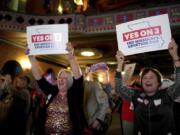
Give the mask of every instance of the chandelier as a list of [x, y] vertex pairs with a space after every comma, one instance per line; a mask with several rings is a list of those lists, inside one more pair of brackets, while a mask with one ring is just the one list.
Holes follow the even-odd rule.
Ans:
[[88, 0], [59, 0], [58, 12], [61, 14], [66, 13], [74, 13], [72, 12], [78, 13], [85, 12], [87, 10], [88, 4]]
[[81, 5], [82, 7], [83, 3], [83, 0], [74, 0], [74, 3], [78, 5]]

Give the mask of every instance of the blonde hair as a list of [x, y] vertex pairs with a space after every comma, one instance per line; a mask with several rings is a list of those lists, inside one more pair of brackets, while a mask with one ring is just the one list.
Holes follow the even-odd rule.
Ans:
[[68, 82], [68, 89], [70, 89], [72, 87], [73, 83], [73, 77], [72, 72], [71, 72], [67, 70], [60, 70], [58, 74], [58, 78], [60, 76], [63, 71], [65, 74], [66, 74]]

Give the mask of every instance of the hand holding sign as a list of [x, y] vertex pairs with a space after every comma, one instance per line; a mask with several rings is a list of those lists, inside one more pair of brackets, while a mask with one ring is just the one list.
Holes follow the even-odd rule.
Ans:
[[123, 65], [124, 59], [124, 55], [119, 49], [116, 54], [116, 59], [118, 63], [122, 63]]
[[29, 47], [28, 49], [28, 44], [24, 51], [25, 54], [28, 55], [29, 55], [30, 51]]
[[171, 56], [173, 60], [176, 67], [180, 67], [180, 59], [178, 55], [178, 46], [173, 38], [172, 40], [171, 38], [171, 42], [170, 42], [168, 47], [169, 53]]
[[171, 41], [168, 46], [169, 53], [173, 59], [174, 60], [178, 60], [179, 56], [178, 58], [178, 46], [173, 38], [172, 37]]
[[28, 46], [31, 51], [30, 50], [30, 55], [34, 55], [51, 54], [67, 54], [67, 51], [65, 50], [66, 46], [66, 44], [68, 41], [68, 25], [66, 24], [56, 24], [52, 25], [48, 25], [32, 26], [28, 26], [27, 29], [27, 36]]
[[170, 41], [171, 34], [168, 16], [167, 14], [163, 14], [165, 15], [161, 15], [144, 18], [125, 23], [117, 25], [116, 28], [118, 44], [118, 48], [123, 52], [125, 56], [135, 54], [153, 51], [168, 49], [168, 44]]
[[122, 66], [124, 62], [124, 55], [119, 49], [116, 54], [116, 59], [118, 63], [117, 67], [117, 71], [120, 72], [122, 71]]
[[73, 53], [74, 49], [69, 41], [66, 45], [66, 49], [68, 53], [68, 57], [71, 59], [73, 57]]

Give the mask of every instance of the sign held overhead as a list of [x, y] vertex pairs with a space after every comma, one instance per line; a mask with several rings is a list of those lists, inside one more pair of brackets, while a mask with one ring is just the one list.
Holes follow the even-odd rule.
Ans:
[[117, 25], [116, 26], [116, 33], [118, 42], [118, 46], [119, 50], [121, 50], [125, 56], [130, 55], [141, 53], [168, 49], [168, 45], [171, 39], [171, 32], [169, 23], [168, 14], [163, 14], [165, 15], [161, 15], [149, 17], [133, 21]]

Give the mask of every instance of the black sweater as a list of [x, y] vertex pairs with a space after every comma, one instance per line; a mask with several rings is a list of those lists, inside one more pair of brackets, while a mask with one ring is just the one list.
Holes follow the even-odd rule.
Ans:
[[134, 105], [134, 135], [139, 135], [137, 134], [146, 135], [173, 135], [175, 134], [173, 112], [173, 100], [180, 96], [180, 67], [176, 67], [176, 80], [175, 84], [164, 90], [158, 90], [156, 94], [153, 96], [147, 96], [145, 92], [135, 91], [128, 87], [122, 85], [122, 79], [121, 74], [120, 72], [116, 72], [115, 79], [115, 89], [116, 93], [124, 99], [128, 101], [132, 101]]

